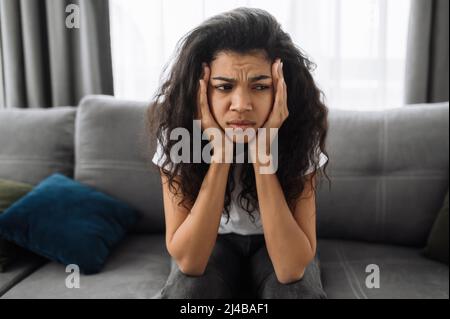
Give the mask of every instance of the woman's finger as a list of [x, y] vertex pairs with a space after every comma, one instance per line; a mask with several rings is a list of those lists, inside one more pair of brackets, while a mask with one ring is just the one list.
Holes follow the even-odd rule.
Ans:
[[202, 117], [206, 117], [209, 116], [210, 110], [209, 112], [209, 107], [207, 97], [207, 92], [206, 85], [204, 80], [200, 80], [201, 93], [200, 96], [200, 108], [202, 113]]
[[204, 95], [205, 95], [204, 91], [204, 87], [203, 83], [205, 78], [205, 63], [202, 63], [202, 70], [201, 79], [199, 80], [199, 84], [197, 94], [197, 111], [196, 109], [197, 114], [196, 118], [201, 120], [202, 116], [202, 112], [203, 114], [205, 111], [205, 100]]
[[286, 109], [287, 107], [287, 87], [284, 76], [283, 63], [281, 63], [281, 76], [283, 87], [283, 99]]
[[201, 98], [202, 102], [201, 105], [201, 109], [204, 115], [210, 115], [209, 105], [208, 100], [207, 93], [207, 89], [209, 82], [210, 70], [208, 66], [204, 63], [203, 66], [203, 78], [204, 79], [200, 80], [201, 86]]
[[276, 97], [278, 85], [279, 75], [278, 71], [278, 67], [279, 59], [276, 59], [272, 66], [272, 77], [273, 81], [274, 93], [275, 97]]
[[210, 70], [209, 66], [205, 63], [203, 63], [203, 74], [204, 74], [203, 78], [207, 84], [209, 83], [210, 71]]
[[277, 72], [278, 76], [277, 87], [276, 102], [275, 106], [280, 108], [279, 111], [281, 111], [282, 106], [283, 108], [284, 96], [284, 86], [283, 88], [284, 82], [282, 77], [281, 68], [281, 60], [280, 63], [278, 65]]
[[197, 92], [196, 104], [196, 108], [195, 119], [201, 119], [201, 90], [202, 90], [201, 86], [201, 82], [199, 79], [199, 84]]
[[283, 103], [285, 112], [285, 118], [287, 118], [289, 114], [288, 103], [288, 97], [287, 86], [286, 82], [284, 78], [283, 66], [282, 64], [282, 68], [283, 84], [284, 91], [283, 98], [284, 96], [283, 101], [284, 99]]
[[283, 117], [287, 116], [288, 112], [287, 103], [287, 87], [286, 83], [284, 79], [283, 66], [283, 62], [280, 63], [279, 72], [279, 77], [280, 75], [279, 82], [280, 83], [279, 88], [280, 93], [279, 96], [279, 101], [281, 110], [279, 110], [283, 113]]
[[274, 99], [274, 104], [272, 110], [273, 110], [278, 102], [279, 86], [279, 74], [278, 70], [279, 64], [279, 59], [276, 59], [276, 60], [272, 66], [272, 75], [273, 85], [274, 91], [273, 89]]

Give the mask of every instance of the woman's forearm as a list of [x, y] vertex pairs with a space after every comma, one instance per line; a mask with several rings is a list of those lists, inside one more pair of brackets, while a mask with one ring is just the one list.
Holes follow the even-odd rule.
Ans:
[[288, 283], [300, 279], [303, 275], [304, 268], [312, 259], [314, 255], [312, 251], [311, 244], [305, 233], [297, 223], [291, 211], [288, 206], [276, 174], [259, 174], [258, 165], [255, 165], [255, 172], [257, 193], [259, 201], [261, 219], [264, 231], [265, 240], [268, 252], [274, 267], [275, 272], [279, 281], [283, 283]]
[[211, 163], [195, 202], [190, 213], [174, 234], [171, 241], [172, 254], [183, 272], [192, 275], [202, 275], [205, 269], [214, 246], [216, 242], [220, 221], [224, 206], [224, 199], [228, 176], [230, 167], [230, 163]]

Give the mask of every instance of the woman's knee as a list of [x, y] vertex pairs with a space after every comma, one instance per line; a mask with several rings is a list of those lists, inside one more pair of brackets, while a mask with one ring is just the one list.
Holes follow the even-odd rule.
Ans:
[[216, 270], [208, 267], [203, 275], [199, 276], [192, 276], [184, 274], [179, 268], [175, 269], [161, 291], [160, 296], [161, 299], [213, 299], [232, 298], [232, 294], [228, 285]]

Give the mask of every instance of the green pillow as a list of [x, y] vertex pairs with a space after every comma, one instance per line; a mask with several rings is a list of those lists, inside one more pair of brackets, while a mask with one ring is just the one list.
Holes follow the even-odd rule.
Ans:
[[427, 245], [425, 248], [424, 253], [427, 257], [449, 264], [449, 195], [448, 191], [444, 201], [443, 206], [439, 212], [432, 228], [429, 236]]
[[[4, 211], [15, 202], [32, 190], [33, 186], [28, 184], [2, 179], [0, 179], [0, 215]], [[23, 249], [12, 243], [1, 238], [0, 239], [0, 272], [5, 271], [6, 267], [18, 256], [23, 252]]]

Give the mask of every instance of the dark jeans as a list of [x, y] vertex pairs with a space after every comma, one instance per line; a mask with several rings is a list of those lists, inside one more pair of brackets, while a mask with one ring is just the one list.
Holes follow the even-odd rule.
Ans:
[[240, 298], [285, 299], [326, 299], [326, 294], [322, 287], [319, 265], [317, 255], [308, 266], [302, 279], [288, 284], [282, 284], [277, 280], [272, 263], [268, 254], [263, 235], [241, 235], [233, 233], [229, 234], [219, 234], [203, 276], [190, 276], [182, 273], [172, 258], [171, 265], [171, 270], [166, 283], [160, 292], [159, 299], [195, 299]]

